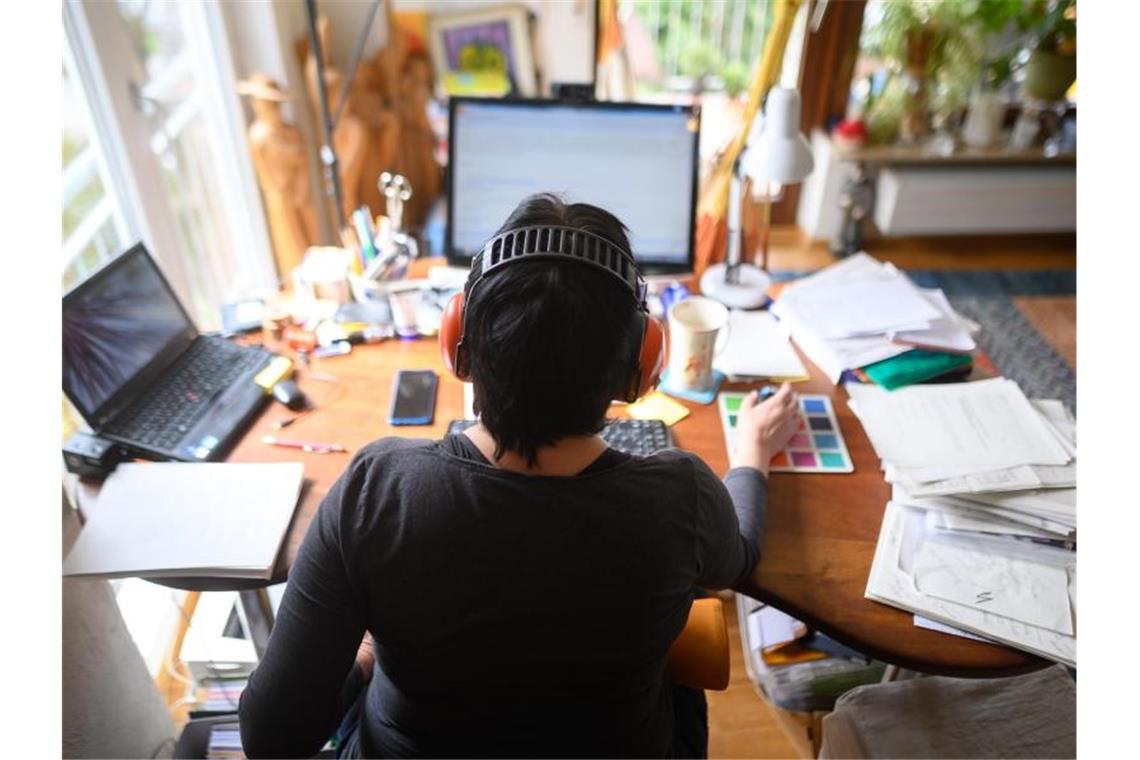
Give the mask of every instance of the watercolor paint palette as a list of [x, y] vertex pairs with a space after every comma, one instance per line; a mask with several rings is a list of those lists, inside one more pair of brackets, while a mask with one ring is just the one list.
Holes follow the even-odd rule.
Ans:
[[[825, 473], [849, 473], [855, 471], [838, 423], [830, 398], [825, 395], [801, 394], [799, 398], [800, 414], [798, 429], [785, 449], [777, 453], [771, 461], [771, 471]], [[730, 452], [734, 449], [736, 433], [737, 415], [746, 393], [725, 391], [718, 395], [718, 404], [727, 447]]]

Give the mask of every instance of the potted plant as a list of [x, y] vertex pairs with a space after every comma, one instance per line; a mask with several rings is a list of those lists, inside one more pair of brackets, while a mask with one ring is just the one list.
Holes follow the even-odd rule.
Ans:
[[962, 131], [964, 143], [973, 147], [989, 147], [998, 141], [1008, 103], [1003, 90], [1012, 77], [1014, 59], [1024, 45], [1024, 37], [1027, 26], [1026, 16], [1027, 0], [966, 0], [965, 15], [977, 29], [975, 38], [980, 46], [981, 67], [977, 83], [970, 96], [968, 115]]
[[976, 47], [970, 36], [963, 3], [959, 0], [892, 0], [884, 4], [881, 18], [867, 33], [867, 49], [870, 54], [882, 56], [890, 65], [891, 75], [883, 90], [868, 107], [867, 119], [871, 134], [877, 141], [887, 141], [897, 134], [906, 142], [917, 142], [929, 133], [931, 109], [936, 110], [945, 116], [959, 108], [965, 101], [976, 77], [978, 58]]
[[1057, 101], [1062, 99], [1076, 77], [1076, 0], [1038, 0], [1030, 5], [1027, 14], [1036, 41], [1025, 67], [1024, 93], [1029, 97], [1043, 101]]

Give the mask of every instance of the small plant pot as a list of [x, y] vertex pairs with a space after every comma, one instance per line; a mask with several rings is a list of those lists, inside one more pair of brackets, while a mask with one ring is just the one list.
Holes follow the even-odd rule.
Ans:
[[1063, 99], [1065, 93], [1076, 79], [1076, 55], [1066, 56], [1042, 50], [1033, 50], [1026, 64], [1025, 70], [1024, 93], [1030, 97], [1044, 101], [1057, 101]]
[[1001, 129], [1006, 109], [1006, 100], [994, 90], [976, 90], [971, 97], [968, 114], [962, 133], [962, 139], [967, 145], [977, 148], [986, 148], [994, 146], [999, 141], [1002, 131]]

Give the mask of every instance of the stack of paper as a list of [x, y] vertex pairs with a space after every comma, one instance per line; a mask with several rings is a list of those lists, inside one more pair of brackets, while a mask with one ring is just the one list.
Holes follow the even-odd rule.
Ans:
[[973, 351], [975, 344], [970, 334], [977, 326], [957, 315], [943, 293], [936, 289], [920, 289], [892, 265], [882, 263], [863, 252], [796, 282], [785, 291], [770, 308], [803, 350], [833, 382], [838, 382], [844, 370], [856, 368], [898, 355], [914, 347], [963, 353]]
[[887, 481], [895, 486], [895, 499], [929, 508], [949, 506], [1025, 522], [1066, 536], [1075, 530], [1076, 448], [1074, 422], [1059, 400], [1029, 401], [1016, 383], [1002, 377], [973, 383], [914, 386], [890, 392], [873, 386], [849, 384], [850, 406], [860, 419], [882, 463]]
[[1076, 606], [1075, 586], [1076, 460], [1075, 424], [1059, 401], [1029, 401], [1014, 382], [1001, 378], [973, 383], [917, 386], [892, 392], [869, 386], [848, 385], [852, 408], [864, 426], [893, 486], [865, 596], [921, 614], [924, 627], [942, 624], [1025, 649], [1068, 664], [1075, 664]]
[[793, 382], [808, 379], [807, 371], [792, 347], [787, 335], [773, 315], [765, 311], [732, 310], [729, 315], [727, 342], [724, 349], [714, 360], [714, 367], [733, 381], [748, 381], [756, 379], [766, 379], [778, 382]]
[[281, 543], [294, 514], [304, 472], [301, 463], [246, 464], [228, 463], [129, 463], [120, 465], [106, 480], [93, 511], [64, 563], [64, 575], [112, 577], [212, 577], [269, 578]]

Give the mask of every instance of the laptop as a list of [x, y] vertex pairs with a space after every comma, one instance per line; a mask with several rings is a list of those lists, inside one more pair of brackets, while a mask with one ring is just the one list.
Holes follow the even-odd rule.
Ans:
[[65, 295], [62, 306], [63, 389], [69, 399], [98, 436], [121, 444], [131, 455], [151, 459], [185, 461], [219, 461], [269, 397], [252, 380], [273, 356], [261, 347], [238, 346], [222, 338], [200, 334], [142, 243], [123, 253]]

